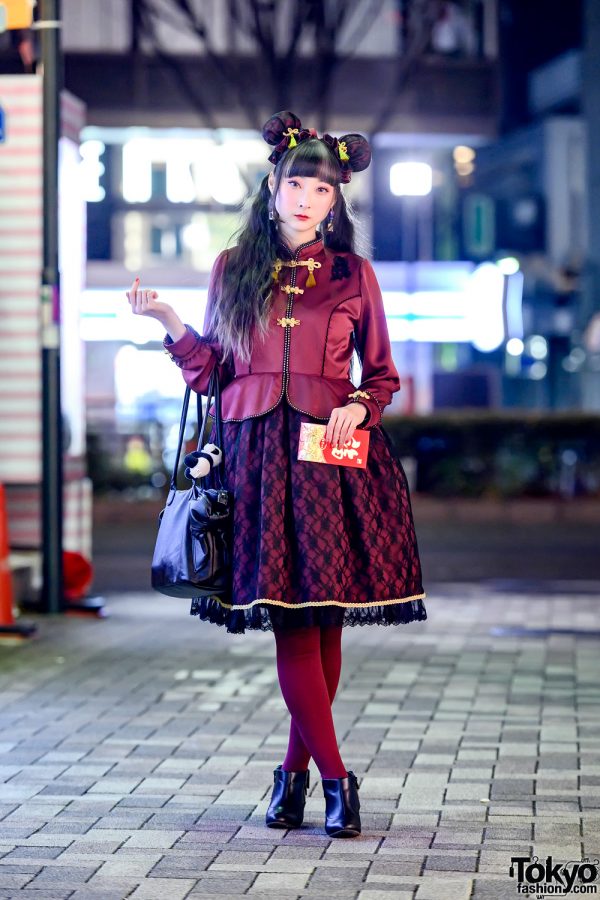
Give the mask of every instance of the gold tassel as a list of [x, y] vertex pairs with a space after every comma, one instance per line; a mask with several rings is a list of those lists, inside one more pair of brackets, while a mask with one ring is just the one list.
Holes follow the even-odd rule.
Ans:
[[338, 149], [339, 157], [341, 161], [348, 161], [349, 157], [347, 153], [347, 147], [346, 142], [342, 141], [338, 145]]
[[307, 260], [298, 262], [299, 265], [307, 265], [309, 274], [307, 278], [306, 285], [307, 288], [311, 288], [316, 286], [316, 280], [314, 274], [314, 269], [321, 269], [321, 263], [317, 261], [311, 257]]
[[299, 134], [299, 129], [293, 129], [290, 127], [287, 131], [283, 133], [283, 136], [289, 138], [288, 149], [290, 149], [297, 146], [297, 142], [293, 134]]

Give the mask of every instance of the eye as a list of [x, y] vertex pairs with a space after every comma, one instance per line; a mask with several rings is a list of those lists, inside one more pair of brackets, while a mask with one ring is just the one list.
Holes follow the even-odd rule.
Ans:
[[298, 185], [298, 182], [295, 180], [292, 179], [288, 180], [288, 185]]
[[324, 187], [322, 186], [317, 189], [320, 191], [322, 191], [329, 194], [330, 190], [328, 187]]

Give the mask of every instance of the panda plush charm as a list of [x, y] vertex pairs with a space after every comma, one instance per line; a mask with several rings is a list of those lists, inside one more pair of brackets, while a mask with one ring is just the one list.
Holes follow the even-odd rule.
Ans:
[[184, 463], [186, 467], [185, 472], [186, 478], [193, 480], [204, 477], [209, 473], [212, 468], [220, 464], [223, 457], [222, 451], [215, 445], [207, 442], [201, 450], [191, 452], [185, 456]]

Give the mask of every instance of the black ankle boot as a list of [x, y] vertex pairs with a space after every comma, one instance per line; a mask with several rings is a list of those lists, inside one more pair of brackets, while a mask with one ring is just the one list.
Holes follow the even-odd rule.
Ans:
[[266, 825], [275, 828], [297, 828], [301, 826], [303, 820], [306, 795], [309, 784], [309, 770], [302, 772], [286, 772], [280, 764], [274, 771], [274, 786], [270, 804], [266, 814]]
[[352, 771], [348, 771], [347, 777], [342, 778], [322, 779], [323, 788], [326, 804], [325, 828], [328, 835], [334, 837], [355, 837], [361, 833], [361, 822], [359, 813], [360, 803], [358, 792], [358, 784], [356, 776]]

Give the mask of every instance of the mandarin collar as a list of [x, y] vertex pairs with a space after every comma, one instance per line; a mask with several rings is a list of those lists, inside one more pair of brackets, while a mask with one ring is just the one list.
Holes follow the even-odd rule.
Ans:
[[285, 248], [290, 259], [307, 259], [320, 253], [324, 248], [324, 242], [322, 234], [318, 231], [315, 239], [299, 246], [293, 253], [285, 244]]

